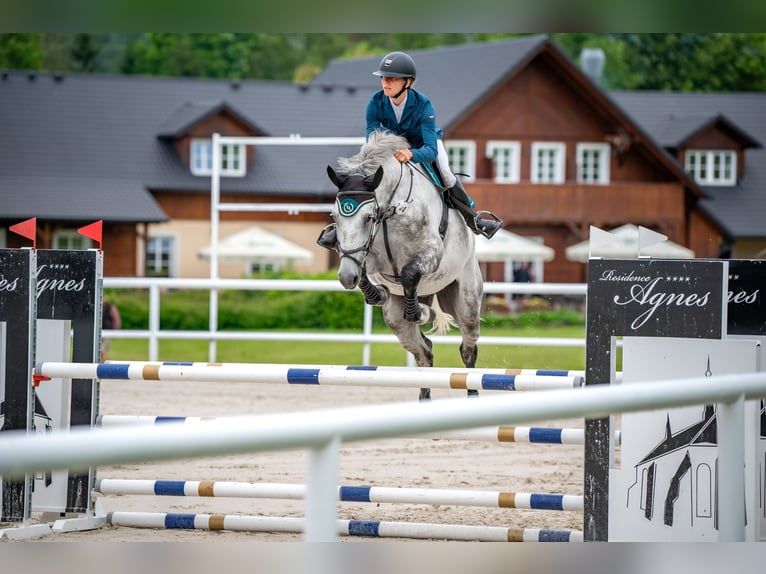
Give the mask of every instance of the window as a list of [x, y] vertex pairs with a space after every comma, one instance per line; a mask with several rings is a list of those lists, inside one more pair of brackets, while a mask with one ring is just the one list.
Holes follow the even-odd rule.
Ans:
[[[244, 144], [223, 144], [221, 147], [221, 176], [233, 176], [240, 177], [244, 176], [246, 171], [245, 161], [246, 155]], [[209, 176], [212, 172], [212, 140], [208, 139], [193, 139], [191, 143], [190, 166], [192, 174], [202, 176]]]
[[454, 140], [448, 143], [445, 142], [445, 147], [449, 160], [450, 168], [454, 174], [462, 174], [466, 177], [461, 178], [466, 181], [473, 181], [475, 170], [475, 142], [467, 140]]
[[170, 236], [157, 236], [148, 238], [146, 257], [146, 274], [150, 277], [172, 277], [176, 274], [174, 269], [175, 261], [174, 253], [175, 249], [175, 238]]
[[736, 155], [735, 151], [717, 150], [688, 150], [685, 155], [686, 171], [698, 183], [706, 185], [736, 185]]
[[597, 143], [578, 143], [576, 152], [577, 158], [577, 183], [594, 184], [608, 184], [610, 180], [610, 148], [609, 144]]
[[280, 267], [277, 263], [271, 262], [261, 262], [249, 261], [246, 265], [247, 275], [257, 275], [263, 273], [275, 273], [279, 271]]
[[53, 236], [52, 243], [53, 249], [66, 250], [84, 250], [89, 249], [92, 245], [92, 241], [88, 238], [81, 235], [73, 230], [56, 231]]
[[531, 179], [532, 183], [563, 183], [565, 179], [565, 144], [558, 142], [536, 142], [532, 144], [532, 154]]
[[489, 141], [487, 144], [487, 157], [492, 158], [494, 169], [494, 181], [498, 183], [518, 183], [520, 180], [520, 146], [519, 142], [507, 141]]

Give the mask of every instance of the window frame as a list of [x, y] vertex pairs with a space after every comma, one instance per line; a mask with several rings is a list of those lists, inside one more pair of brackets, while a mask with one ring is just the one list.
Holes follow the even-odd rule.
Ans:
[[[566, 145], [564, 142], [544, 141], [539, 141], [531, 143], [530, 176], [530, 181], [534, 184], [563, 184], [566, 180]], [[555, 152], [554, 162], [555, 161], [553, 178], [550, 180], [541, 178], [538, 169], [538, 157], [539, 151], [548, 150]]]
[[[179, 261], [178, 254], [179, 250], [178, 243], [178, 236], [173, 233], [151, 233], [147, 240], [145, 255], [145, 263], [144, 268], [147, 277], [165, 277], [172, 278], [178, 276], [178, 269]], [[154, 240], [167, 240], [169, 243], [168, 254], [167, 275], [162, 275], [150, 272], [150, 262], [157, 257], [150, 257], [150, 243]]]
[[[189, 165], [191, 173], [196, 176], [212, 176], [212, 139], [206, 138], [191, 138], [190, 145]], [[221, 144], [221, 166], [220, 175], [223, 177], [244, 177], [246, 174], [246, 148], [244, 144]], [[231, 153], [235, 156], [233, 161], [238, 161], [238, 165], [232, 166], [227, 165], [227, 158], [232, 157]]]
[[[460, 173], [465, 175], [461, 177], [461, 181], [474, 181], [476, 169], [476, 142], [472, 140], [451, 140], [448, 142], [444, 142], [446, 151], [449, 161], [450, 169], [456, 176]], [[462, 151], [464, 151], [464, 158], [462, 162], [464, 165], [457, 165], [461, 163], [460, 159], [454, 156]]]
[[[504, 140], [489, 140], [486, 145], [486, 157], [492, 161], [493, 171], [493, 181], [496, 183], [520, 183], [521, 145], [520, 141]], [[496, 152], [507, 152], [510, 157], [504, 158], [500, 162]], [[500, 169], [501, 164], [504, 169]]]
[[[63, 250], [87, 250], [94, 246], [91, 239], [78, 233], [75, 229], [58, 229], [52, 234], [51, 241], [52, 249]], [[58, 246], [58, 242], [63, 239], [67, 241], [67, 245], [62, 247]], [[82, 246], [76, 246], [71, 243], [78, 243]]]
[[[611, 146], [607, 143], [591, 142], [579, 142], [576, 147], [577, 182], [582, 184], [591, 185], [605, 185], [610, 183]], [[584, 156], [587, 151], [596, 152], [600, 157], [597, 178], [591, 182], [584, 179]]]
[[[700, 185], [715, 186], [735, 186], [737, 183], [737, 154], [735, 150], [717, 149], [686, 149], [684, 156], [684, 171]], [[730, 170], [730, 174], [728, 178], [720, 176], [714, 178], [715, 168], [715, 162], [716, 158], [723, 159], [727, 157], [731, 158]], [[704, 157], [705, 162], [699, 161], [695, 162], [695, 166], [692, 166], [692, 158], [696, 158], [702, 159]], [[704, 168], [700, 167], [704, 162]], [[721, 168], [725, 165], [722, 163]], [[703, 169], [705, 173], [701, 173]]]

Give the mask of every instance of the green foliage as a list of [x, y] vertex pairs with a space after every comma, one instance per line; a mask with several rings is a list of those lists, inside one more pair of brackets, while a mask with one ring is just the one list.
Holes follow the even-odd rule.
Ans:
[[[85, 34], [40, 33], [36, 34], [0, 34], [0, 68], [95, 72], [217, 78], [279, 80], [306, 83], [333, 59], [377, 55], [394, 50], [412, 50], [507, 39], [520, 34], [516, 33], [135, 33]], [[646, 89], [688, 91], [766, 91], [766, 34], [762, 33], [553, 33], [552, 38], [576, 64], [583, 48], [601, 48], [607, 56], [601, 85], [607, 89]]]

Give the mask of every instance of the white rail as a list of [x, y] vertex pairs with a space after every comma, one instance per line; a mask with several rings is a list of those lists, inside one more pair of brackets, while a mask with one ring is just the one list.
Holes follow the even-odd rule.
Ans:
[[292, 413], [271, 414], [237, 421], [223, 419], [192, 426], [178, 425], [77, 430], [36, 436], [8, 430], [0, 444], [0, 474], [5, 478], [19, 477], [32, 472], [275, 450], [303, 448], [308, 449], [305, 536], [306, 541], [332, 541], [336, 539], [337, 504], [336, 498], [339, 470], [340, 445], [344, 443], [473, 428], [489, 425], [516, 424], [580, 417], [597, 418], [622, 413], [714, 403], [718, 403], [719, 495], [719, 541], [745, 541], [745, 496], [742, 472], [745, 463], [744, 400], [766, 398], [766, 373], [657, 381], [627, 385], [596, 385], [577, 390], [559, 390], [542, 393], [451, 399], [429, 402], [406, 402]]
[[[209, 324], [207, 331], [192, 331], [164, 330], [160, 329], [160, 294], [162, 290], [194, 289], [215, 292], [226, 290], [346, 291], [337, 280], [224, 279], [194, 278], [137, 278], [106, 277], [103, 282], [104, 288], [149, 289], [149, 329], [137, 330], [104, 330], [103, 337], [111, 339], [144, 339], [149, 341], [149, 361], [157, 361], [159, 356], [159, 341], [164, 339], [222, 341], [286, 341], [363, 343], [362, 365], [370, 365], [370, 344], [375, 343], [399, 343], [394, 334], [372, 334], [372, 307], [363, 303], [363, 333], [299, 333], [268, 331], [259, 332], [219, 331], [217, 325]], [[484, 286], [485, 293], [515, 293], [545, 295], [564, 295], [585, 298], [588, 284], [523, 283], [487, 282]], [[540, 346], [555, 347], [585, 347], [585, 340], [573, 338], [507, 337], [482, 336], [481, 343], [485, 345]], [[432, 336], [433, 344], [445, 344], [458, 345], [462, 339], [456, 335]], [[209, 362], [216, 362], [215, 347], [211, 347]]]

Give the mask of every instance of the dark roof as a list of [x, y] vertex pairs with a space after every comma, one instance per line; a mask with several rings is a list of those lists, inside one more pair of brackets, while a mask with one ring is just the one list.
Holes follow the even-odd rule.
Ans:
[[[19, 220], [49, 213], [72, 219], [102, 218], [107, 221], [161, 221], [167, 218], [150, 193], [157, 190], [210, 192], [210, 178], [193, 176], [179, 160], [170, 139], [183, 134], [196, 121], [225, 108], [256, 132], [271, 136], [363, 136], [365, 103], [379, 87], [378, 77], [372, 75], [383, 54], [372, 57], [333, 61], [307, 86], [271, 81], [236, 81], [187, 78], [0, 72], [0, 217]], [[701, 207], [733, 238], [766, 237], [763, 221], [766, 201], [766, 93], [697, 94], [611, 91], [599, 105], [611, 105], [645, 135], [649, 144], [683, 181], [683, 169], [667, 151], [714, 121], [741, 138], [747, 148], [745, 177], [734, 187], [705, 187]], [[416, 87], [431, 98], [438, 112], [439, 125], [447, 130], [496, 86], [521, 69], [533, 57], [554, 44], [546, 35], [525, 35], [509, 40], [411, 51], [419, 69]], [[221, 178], [223, 192], [330, 198], [335, 190], [324, 174], [326, 165], [359, 149], [354, 146], [258, 146], [255, 154], [260, 158], [244, 178]], [[88, 198], [73, 203], [71, 197]]]
[[[280, 82], [268, 82], [96, 75], [66, 75], [42, 73], [4, 72], [0, 73], [0, 203], [3, 207], [0, 217], [12, 220], [37, 216], [65, 220], [103, 219], [107, 221], [155, 222], [168, 219], [150, 193], [154, 190], [196, 190], [209, 193], [210, 177], [195, 177], [181, 164], [171, 143], [158, 137], [181, 132], [192, 118], [223, 105], [270, 136], [361, 136], [364, 132], [363, 108], [370, 94], [354, 89], [321, 89]], [[260, 146], [256, 152], [261, 158], [244, 178], [221, 178], [221, 191], [331, 197], [335, 191], [329, 179], [323, 176], [327, 164], [358, 150], [357, 146], [338, 148], [319, 146]], [[182, 107], [186, 101], [195, 102], [187, 110]]]
[[644, 91], [614, 91], [609, 94], [629, 115], [662, 145], [671, 148], [713, 119], [725, 118], [727, 123], [752, 140], [753, 147], [745, 151], [745, 174], [735, 187], [706, 186], [702, 188], [708, 198], [701, 201], [701, 207], [735, 239], [762, 238], [766, 236], [766, 227], [763, 222], [763, 216], [766, 212], [766, 150], [760, 144], [766, 140], [766, 93], [679, 93]]
[[247, 127], [254, 133], [262, 133], [261, 129], [251, 123], [250, 119], [246, 117], [226, 102], [196, 102], [186, 101], [159, 127], [158, 136], [162, 139], [174, 139], [182, 136], [197, 123], [225, 111], [233, 115], [240, 122]]

